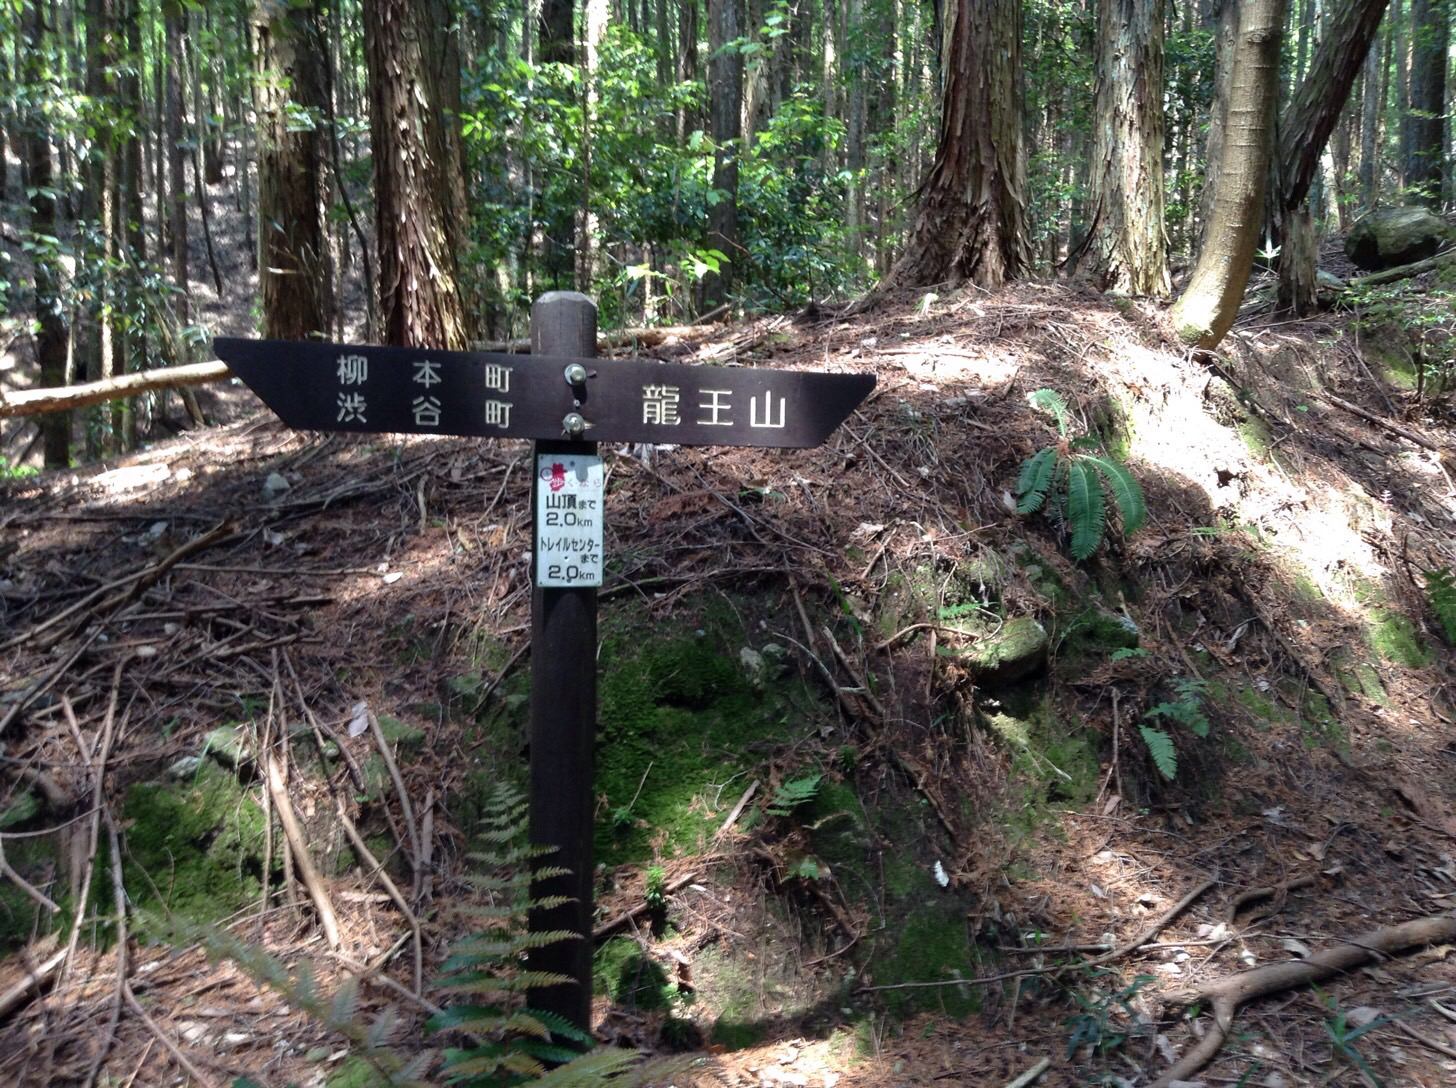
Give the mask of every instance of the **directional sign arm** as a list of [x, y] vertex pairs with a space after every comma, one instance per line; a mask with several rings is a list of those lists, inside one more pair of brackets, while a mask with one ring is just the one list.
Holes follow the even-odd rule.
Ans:
[[820, 445], [874, 388], [875, 376], [665, 363], [639, 359], [580, 359], [312, 343], [218, 338], [213, 345], [219, 357], [292, 428], [332, 431], [428, 433], [549, 440], [567, 437], [567, 417], [580, 415], [587, 429], [570, 437], [593, 441], [798, 448]]

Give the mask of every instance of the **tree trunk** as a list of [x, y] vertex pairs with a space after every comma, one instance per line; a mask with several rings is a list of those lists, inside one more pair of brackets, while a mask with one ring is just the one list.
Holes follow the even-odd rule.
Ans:
[[1445, 103], [1446, 75], [1450, 42], [1448, 0], [1412, 0], [1412, 40], [1409, 97], [1409, 139], [1405, 163], [1406, 185], [1417, 199], [1438, 211], [1442, 202], [1445, 131], [1447, 119]]
[[1087, 234], [1072, 258], [1103, 290], [1165, 298], [1171, 293], [1164, 220], [1163, 113], [1164, 20], [1163, 0], [1099, 0], [1095, 120]]
[[329, 275], [323, 206], [322, 135], [317, 125], [300, 125], [297, 116], [325, 117], [328, 113], [319, 66], [323, 58], [316, 2], [280, 6], [275, 0], [256, 0], [252, 23], [255, 71], [254, 94], [257, 119], [258, 215], [263, 228], [260, 235], [259, 280], [264, 336], [271, 339], [327, 339], [330, 327]]
[[[1308, 73], [1292, 97], [1279, 128], [1280, 145], [1275, 167], [1269, 218], [1270, 236], [1279, 246], [1280, 306], [1301, 316], [1311, 311], [1315, 305], [1317, 248], [1313, 224], [1307, 212], [1300, 211], [1320, 168], [1321, 158], [1378, 31], [1389, 0], [1350, 0], [1336, 9], [1321, 38]], [[1292, 237], [1288, 224], [1297, 226], [1300, 237]]]
[[1233, 50], [1228, 109], [1224, 122], [1224, 148], [1205, 243], [1187, 288], [1172, 309], [1175, 331], [1186, 344], [1210, 351], [1233, 325], [1263, 229], [1263, 208], [1272, 148], [1275, 108], [1279, 75], [1279, 50], [1285, 0], [1247, 0], [1242, 6], [1240, 25]]
[[184, 144], [184, 103], [182, 81], [184, 66], [182, 39], [186, 33], [187, 11], [181, 0], [164, 0], [164, 21], [166, 65], [165, 80], [165, 139], [170, 202], [169, 209], [173, 279], [179, 291], [176, 301], [178, 317], [185, 326], [189, 320], [189, 294], [187, 197], [188, 187], [184, 173], [186, 150]]
[[1378, 153], [1382, 98], [1381, 93], [1381, 51], [1373, 46], [1367, 54], [1364, 71], [1361, 119], [1359, 180], [1361, 209], [1369, 210], [1374, 207], [1378, 196], [1379, 172]]
[[1215, 37], [1215, 66], [1213, 76], [1213, 95], [1208, 114], [1208, 121], [1203, 150], [1203, 184], [1200, 196], [1200, 226], [1198, 252], [1202, 251], [1213, 215], [1213, 208], [1219, 173], [1224, 155], [1225, 125], [1228, 114], [1234, 53], [1240, 25], [1240, 3], [1236, 0], [1214, 0], [1210, 26]]
[[440, 6], [403, 0], [363, 0], [365, 51], [369, 78], [382, 333], [387, 344], [460, 350], [467, 339], [452, 232], [460, 228], [462, 221], [451, 218], [454, 191], [463, 190], [463, 179], [446, 177], [457, 158], [451, 153], [446, 126], [454, 122], [445, 115], [446, 82], [439, 62], [445, 51], [439, 39], [448, 34], [453, 20], [441, 18]]
[[944, 86], [937, 152], [922, 190], [916, 222], [906, 249], [882, 285], [882, 290], [968, 281], [991, 289], [1023, 274], [1031, 264], [1026, 228], [1025, 171], [1022, 143], [1020, 6], [1012, 0], [956, 0], [946, 8]]
[[739, 239], [737, 195], [742, 128], [743, 56], [739, 50], [724, 48], [743, 34], [743, 0], [708, 0], [710, 48], [709, 72], [710, 108], [710, 134], [715, 150], [712, 184], [718, 198], [709, 210], [707, 246], [724, 253], [728, 262], [716, 273], [710, 273], [704, 278], [703, 305], [709, 309], [725, 301], [743, 252]]
[[[24, 79], [30, 91], [24, 121], [31, 236], [38, 241], [57, 237], [57, 206], [49, 119], [45, 112], [59, 92], [47, 76], [44, 63], [46, 30], [40, 0], [32, 0], [27, 12], [26, 36], [30, 45], [24, 55]], [[35, 341], [40, 386], [47, 387], [65, 386], [69, 336], [62, 290], [60, 255], [54, 246], [40, 242], [34, 254], [34, 311], [37, 331]], [[70, 462], [71, 413], [56, 413], [41, 420], [44, 462], [47, 467], [67, 467]]]

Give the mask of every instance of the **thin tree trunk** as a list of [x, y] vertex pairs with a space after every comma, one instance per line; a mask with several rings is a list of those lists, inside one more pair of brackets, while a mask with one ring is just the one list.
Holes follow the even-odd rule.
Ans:
[[1363, 77], [1363, 95], [1361, 117], [1359, 179], [1360, 189], [1360, 207], [1365, 210], [1373, 208], [1377, 200], [1379, 179], [1378, 146], [1381, 117], [1381, 51], [1373, 46], [1367, 54]]
[[[44, 109], [56, 97], [57, 89], [47, 78], [44, 66], [46, 27], [39, 0], [32, 0], [27, 13], [27, 36], [30, 46], [25, 53], [24, 76], [30, 91], [25, 127], [31, 234], [33, 238], [56, 238], [58, 221], [50, 125]], [[65, 386], [69, 337], [62, 294], [62, 273], [58, 254], [51, 246], [39, 246], [34, 258], [34, 311], [37, 331], [35, 341], [40, 386], [49, 387]], [[44, 464], [48, 467], [67, 467], [70, 462], [71, 413], [67, 412], [47, 416], [38, 423], [42, 432]]]
[[185, 113], [182, 78], [185, 71], [182, 43], [186, 30], [187, 12], [181, 0], [165, 0], [164, 11], [166, 59], [165, 90], [166, 102], [165, 117], [170, 205], [171, 255], [174, 281], [179, 291], [176, 301], [178, 315], [184, 326], [190, 319], [187, 202], [187, 183], [185, 177]]
[[710, 207], [707, 246], [725, 255], [727, 263], [703, 280], [703, 303], [705, 308], [712, 308], [727, 300], [732, 283], [737, 278], [736, 267], [744, 255], [739, 239], [738, 214], [738, 193], [739, 157], [742, 152], [741, 112], [743, 89], [743, 56], [738, 50], [724, 47], [742, 36], [743, 0], [709, 0], [708, 9], [710, 44], [710, 133], [715, 149], [712, 183], [718, 201]]

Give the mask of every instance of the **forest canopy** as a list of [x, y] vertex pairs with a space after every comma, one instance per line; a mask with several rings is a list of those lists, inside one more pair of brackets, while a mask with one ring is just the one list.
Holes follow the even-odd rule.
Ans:
[[[864, 297], [867, 290], [1070, 274], [1100, 289], [1165, 298], [1188, 285], [1174, 318], [1185, 339], [1210, 347], [1231, 320], [1253, 260], [1279, 267], [1282, 305], [1303, 313], [1314, 304], [1314, 242], [1381, 204], [1450, 205], [1449, 5], [1441, 0], [1325, 0], [1183, 3], [1172, 0], [933, 0], [708, 0], [688, 4], [595, 0], [490, 5], [456, 0], [358, 0], [195, 4], [179, 0], [87, 0], [75, 4], [6, 1], [0, 5], [0, 191], [7, 204], [0, 297], [32, 384], [52, 386], [202, 360], [220, 312], [255, 313], [247, 333], [450, 347], [522, 335], [529, 301], [547, 289], [576, 288], [595, 298], [606, 328], [685, 322], [727, 310], [780, 311]], [[136, 441], [136, 402], [119, 400], [85, 418], [83, 443], [91, 455]], [[66, 464], [76, 424], [59, 413], [41, 418], [45, 461]]]

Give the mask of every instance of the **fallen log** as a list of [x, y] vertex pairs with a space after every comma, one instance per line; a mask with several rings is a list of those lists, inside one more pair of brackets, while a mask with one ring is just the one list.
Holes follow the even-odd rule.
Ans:
[[1400, 279], [1412, 277], [1441, 267], [1446, 264], [1456, 262], [1456, 249], [1449, 249], [1423, 260], [1351, 278], [1346, 285], [1351, 289], [1358, 289], [1393, 282]]
[[221, 360], [140, 371], [107, 379], [63, 387], [53, 387], [16, 391], [0, 391], [0, 418], [48, 413], [73, 409], [155, 390], [210, 383], [232, 377], [230, 369]]
[[1186, 1081], [1213, 1059], [1230, 1033], [1235, 1012], [1245, 1003], [1299, 986], [1316, 983], [1378, 959], [1410, 949], [1456, 940], [1456, 915], [1444, 914], [1421, 918], [1368, 932], [1348, 943], [1319, 951], [1304, 959], [1273, 963], [1220, 979], [1198, 987], [1165, 995], [1164, 1002], [1172, 1007], [1208, 1003], [1214, 1021], [1205, 1036], [1156, 1081], [1150, 1088], [1167, 1088], [1175, 1082]]

